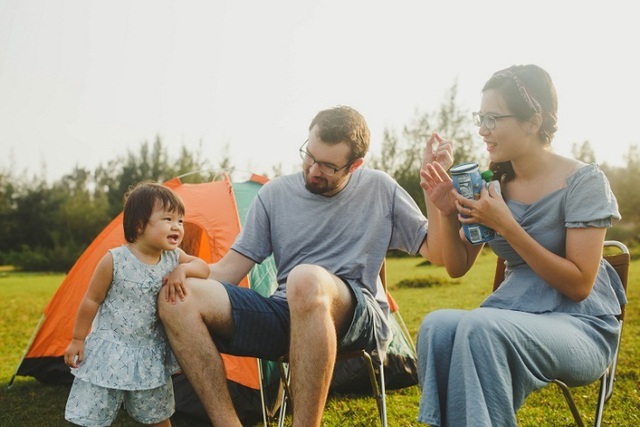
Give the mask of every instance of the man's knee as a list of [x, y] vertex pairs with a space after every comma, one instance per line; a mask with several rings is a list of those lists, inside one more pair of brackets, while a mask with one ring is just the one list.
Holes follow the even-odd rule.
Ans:
[[292, 311], [299, 310], [323, 309], [329, 311], [331, 307], [332, 299], [336, 292], [330, 288], [333, 286], [333, 276], [323, 268], [315, 265], [306, 264], [302, 264], [293, 268], [287, 279], [287, 300]]
[[204, 299], [204, 296], [200, 295], [202, 293], [198, 288], [203, 279], [186, 278], [185, 285], [187, 292], [184, 300], [180, 300], [178, 296], [176, 296], [174, 301], [167, 300], [166, 292], [160, 292], [157, 299], [158, 315], [160, 319], [163, 323], [181, 318], [195, 309], [194, 304]]

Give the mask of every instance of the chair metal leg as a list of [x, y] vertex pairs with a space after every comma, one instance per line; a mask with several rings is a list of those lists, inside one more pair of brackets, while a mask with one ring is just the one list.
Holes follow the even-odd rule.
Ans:
[[278, 427], [284, 427], [284, 425], [286, 414], [287, 403], [286, 392], [284, 388], [283, 387], [282, 392], [281, 405], [279, 413], [278, 422]]
[[570, 409], [576, 423], [578, 427], [585, 427], [584, 423], [578, 410], [570, 390], [568, 386], [563, 382], [559, 380], [552, 380], [561, 390]]
[[293, 409], [293, 402], [292, 402], [289, 384], [289, 374], [288, 363], [285, 362], [284, 359], [280, 359], [278, 363], [280, 369], [282, 388], [281, 404], [279, 412], [278, 423], [278, 427], [284, 427], [285, 420], [288, 402], [291, 402], [291, 406]]
[[610, 396], [611, 396], [609, 388], [612, 387], [612, 382], [610, 383], [607, 378], [613, 379], [613, 375], [609, 375], [609, 368], [601, 378], [600, 390], [599, 392], [598, 401], [595, 418], [594, 427], [599, 427], [601, 426], [604, 409], [605, 404]]
[[[372, 392], [377, 404], [380, 421], [382, 427], [387, 427], [386, 400], [386, 393], [384, 377], [384, 367], [382, 359], [376, 369], [374, 366], [372, 356], [363, 350], [360, 355], [365, 359], [372, 387]], [[379, 375], [379, 381], [377, 380]]]
[[380, 412], [380, 416], [381, 422], [382, 427], [387, 427], [387, 419], [386, 396], [386, 390], [384, 374], [384, 368], [382, 360], [379, 367], [380, 377], [380, 403], [379, 407], [381, 408]]
[[263, 386], [264, 384], [264, 375], [260, 359], [256, 359], [259, 374], [260, 382], [260, 389], [259, 387], [262, 409], [263, 423], [264, 427], [268, 427], [269, 425], [268, 421], [268, 417], [267, 401]]
[[617, 366], [618, 357], [620, 349], [621, 343], [622, 329], [624, 324], [624, 320], [619, 320], [620, 328], [620, 333], [618, 337], [618, 341], [615, 354], [611, 365], [608, 370], [608, 379], [606, 383], [606, 387], [605, 404], [611, 398], [613, 391]]

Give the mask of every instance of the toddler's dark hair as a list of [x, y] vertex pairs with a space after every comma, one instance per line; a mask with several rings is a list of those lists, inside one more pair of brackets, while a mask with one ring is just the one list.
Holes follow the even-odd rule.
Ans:
[[183, 203], [179, 196], [171, 189], [155, 182], [141, 182], [130, 188], [125, 195], [123, 226], [126, 242], [134, 243], [138, 236], [146, 227], [149, 221], [154, 208], [157, 206], [170, 212], [176, 211], [179, 215], [185, 216], [185, 208]]

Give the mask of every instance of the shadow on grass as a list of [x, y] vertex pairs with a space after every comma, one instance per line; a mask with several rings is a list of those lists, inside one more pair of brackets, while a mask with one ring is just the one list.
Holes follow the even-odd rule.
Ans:
[[460, 283], [458, 280], [451, 280], [438, 276], [427, 275], [427, 276], [414, 277], [410, 278], [403, 279], [394, 285], [395, 290], [396, 289], [429, 288], [434, 286], [451, 285], [456, 285]]
[[[47, 427], [70, 426], [74, 425], [64, 419], [64, 410], [71, 385], [46, 385], [31, 379], [18, 378], [11, 388], [6, 387], [6, 382], [0, 383], [0, 426], [13, 427]], [[211, 426], [209, 422], [180, 413], [176, 413], [171, 419], [173, 427], [204, 427]], [[117, 427], [139, 426], [143, 425], [130, 418], [122, 408], [112, 426]]]

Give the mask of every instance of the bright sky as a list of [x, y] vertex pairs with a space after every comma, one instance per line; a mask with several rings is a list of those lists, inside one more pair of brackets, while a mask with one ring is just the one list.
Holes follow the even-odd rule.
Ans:
[[132, 150], [137, 154], [141, 143], [160, 136], [175, 156], [182, 144], [194, 151], [202, 141], [204, 154], [215, 161], [227, 144], [234, 166], [262, 173], [281, 163], [286, 173], [299, 166], [297, 148], [306, 139], [308, 123], [319, 110], [341, 104], [355, 107], [366, 117], [372, 132], [372, 151], [379, 152], [384, 128], [399, 129], [413, 119], [415, 111], [434, 112], [442, 104], [446, 90], [457, 80], [460, 105], [472, 112], [479, 107], [481, 87], [494, 71], [514, 64], [535, 63], [546, 69], [555, 81], [559, 99], [559, 128], [554, 144], [557, 151], [568, 155], [573, 142], [591, 141], [598, 162], [621, 165], [630, 144], [640, 145], [637, 129], [640, 109], [640, 61], [637, 54], [640, 31], [633, 1], [611, 0], [604, 2], [542, 0], [521, 2], [513, 0], [456, 1], [284, 0], [261, 1], [77, 0], [0, 0], [0, 169], [44, 175], [56, 180], [77, 166], [92, 169]]

